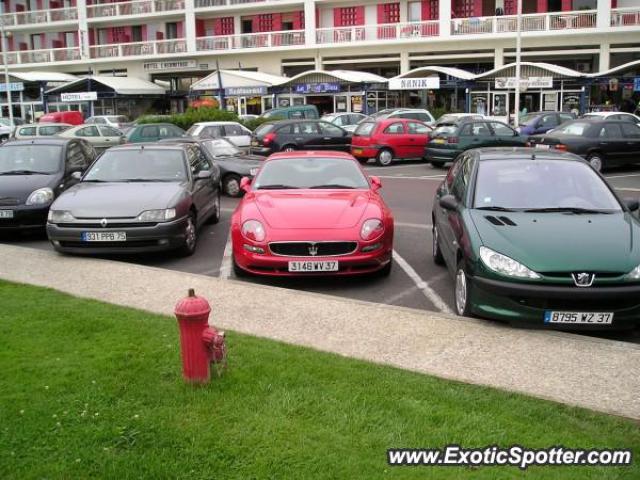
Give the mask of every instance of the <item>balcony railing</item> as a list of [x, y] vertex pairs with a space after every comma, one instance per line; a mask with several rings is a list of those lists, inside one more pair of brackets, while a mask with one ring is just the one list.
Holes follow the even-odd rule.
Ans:
[[113, 58], [135, 56], [143, 56], [178, 53], [183, 53], [187, 51], [186, 43], [186, 39], [173, 39], [169, 40], [164, 40], [140, 42], [125, 43], [95, 46], [90, 46], [90, 54], [91, 58]]
[[612, 9], [611, 14], [611, 27], [640, 26], [640, 8], [620, 8], [616, 9]]
[[164, 12], [184, 9], [184, 0], [139, 0], [133, 1], [104, 4], [87, 5], [87, 17], [92, 18], [111, 17], [122, 16], [146, 14], [158, 12]]
[[321, 44], [352, 43], [370, 41], [417, 38], [437, 36], [439, 31], [439, 21], [416, 22], [387, 24], [354, 26], [350, 27], [322, 28], [316, 30], [316, 43]]
[[7, 13], [0, 16], [0, 24], [2, 24], [6, 27], [39, 24], [46, 24], [54, 22], [77, 21], [78, 17], [78, 13], [77, 8], [60, 8], [58, 9], [40, 10], [25, 12]]
[[232, 6], [245, 4], [260, 3], [267, 3], [276, 2], [280, 0], [195, 0], [195, 8], [217, 7], [224, 6]]
[[[588, 11], [575, 11], [522, 15], [521, 32], [538, 32], [564, 30], [572, 30], [596, 27], [596, 10]], [[517, 31], [517, 16], [501, 16], [497, 17], [481, 17], [458, 19], [451, 20], [451, 35], [471, 35], [501, 33], [511, 33]]]
[[292, 30], [290, 31], [283, 31], [263, 33], [244, 34], [240, 35], [199, 37], [196, 42], [197, 51], [245, 49], [303, 45], [305, 45], [305, 37], [304, 30]]
[[81, 56], [79, 47], [71, 47], [69, 48], [43, 49], [39, 50], [30, 50], [7, 52], [7, 63], [11, 65], [56, 62], [80, 60]]

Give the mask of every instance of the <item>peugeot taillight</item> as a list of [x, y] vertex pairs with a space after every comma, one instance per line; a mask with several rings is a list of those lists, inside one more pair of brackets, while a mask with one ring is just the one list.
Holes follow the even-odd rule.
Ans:
[[268, 144], [275, 140], [276, 136], [276, 134], [274, 133], [267, 133], [263, 138], [263, 144], [267, 145]]
[[447, 143], [450, 144], [457, 144], [459, 141], [458, 137], [452, 136], [451, 136], [447, 138]]
[[567, 145], [561, 144], [557, 144], [553, 146], [554, 149], [562, 151], [568, 151]]

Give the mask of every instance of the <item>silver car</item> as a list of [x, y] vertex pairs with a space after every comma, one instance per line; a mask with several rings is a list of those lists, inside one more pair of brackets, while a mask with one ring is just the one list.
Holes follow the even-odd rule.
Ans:
[[89, 142], [96, 150], [102, 150], [112, 146], [121, 144], [126, 142], [125, 137], [121, 131], [113, 127], [105, 125], [81, 125], [69, 128], [59, 133], [58, 136], [68, 138], [81, 138]]

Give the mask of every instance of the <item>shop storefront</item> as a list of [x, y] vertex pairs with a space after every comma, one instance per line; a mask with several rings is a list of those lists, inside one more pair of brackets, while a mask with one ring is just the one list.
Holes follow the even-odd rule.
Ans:
[[[564, 67], [543, 63], [521, 62], [520, 109], [527, 112], [546, 111], [562, 111], [573, 112], [577, 114], [585, 112], [588, 101], [588, 93], [584, 87], [584, 74]], [[491, 116], [506, 120], [513, 117], [515, 105], [516, 69], [515, 64], [509, 64], [474, 77], [472, 86], [468, 90], [468, 106], [467, 111]]]
[[[65, 84], [72, 81], [77, 80], [77, 77], [68, 74], [53, 72], [36, 72], [12, 72], [9, 77], [10, 83], [8, 88], [11, 92], [12, 108], [14, 117], [21, 118], [28, 122], [35, 121], [47, 112], [47, 108], [44, 97], [44, 92], [48, 89]], [[0, 86], [0, 112], [2, 117], [8, 117], [8, 107], [6, 93], [6, 84], [2, 83]]]
[[224, 104], [225, 108], [240, 115], [259, 115], [265, 111], [274, 107], [274, 98], [270, 90], [273, 86], [288, 80], [283, 77], [252, 71], [236, 70], [222, 70], [212, 72], [206, 77], [192, 84], [190, 91], [190, 101], [216, 100], [220, 104]]
[[85, 118], [95, 115], [124, 115], [132, 119], [149, 112], [163, 111], [162, 107], [166, 102], [165, 88], [149, 81], [133, 77], [119, 77], [91, 76], [74, 81], [47, 91], [45, 95], [47, 100], [48, 111], [78, 110], [83, 112]]
[[587, 107], [588, 111], [619, 111], [637, 114], [640, 109], [640, 59], [614, 68], [606, 71], [587, 75], [587, 88], [590, 94], [590, 101]]
[[284, 107], [308, 104], [315, 105], [321, 114], [344, 112], [371, 114], [386, 108], [393, 108], [399, 106], [399, 95], [395, 93], [390, 93], [387, 88], [387, 79], [371, 73], [342, 70], [325, 71], [313, 70], [299, 74], [272, 88], [275, 98], [276, 107]]

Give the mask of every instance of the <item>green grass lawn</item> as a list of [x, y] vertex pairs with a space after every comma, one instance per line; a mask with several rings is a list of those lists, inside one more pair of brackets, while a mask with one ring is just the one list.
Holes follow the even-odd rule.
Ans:
[[49, 290], [0, 282], [0, 479], [69, 478], [307, 479], [448, 478], [640, 478], [638, 461], [631, 467], [533, 467], [523, 472], [514, 467], [389, 467], [386, 462], [386, 448], [434, 448], [456, 443], [467, 447], [524, 445], [539, 448], [560, 445], [576, 448], [629, 448], [640, 452], [640, 430], [637, 423], [515, 394], [453, 382], [233, 333], [228, 334], [231, 367], [225, 375], [202, 388], [185, 385], [181, 377], [176, 319], [75, 298]]

